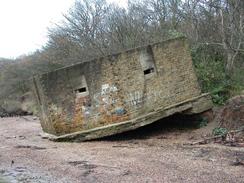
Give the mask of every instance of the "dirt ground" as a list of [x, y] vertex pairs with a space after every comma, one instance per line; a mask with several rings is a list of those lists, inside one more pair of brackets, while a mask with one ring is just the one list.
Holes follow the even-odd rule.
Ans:
[[21, 182], [40, 183], [53, 182], [57, 183], [86, 182], [146, 182], [190, 182], [194, 183], [201, 182], [216, 183], [230, 182], [239, 183], [244, 183], [244, 166], [235, 164], [236, 158], [244, 158], [244, 148], [230, 147], [217, 144], [197, 145], [192, 146], [187, 144], [211, 133], [214, 124], [212, 122], [206, 127], [199, 129], [189, 128], [180, 129], [175, 127], [159, 124], [141, 129], [131, 132], [95, 141], [76, 143], [56, 143], [40, 137], [41, 129], [38, 119], [32, 116], [26, 116], [24, 117], [0, 118], [0, 182]]

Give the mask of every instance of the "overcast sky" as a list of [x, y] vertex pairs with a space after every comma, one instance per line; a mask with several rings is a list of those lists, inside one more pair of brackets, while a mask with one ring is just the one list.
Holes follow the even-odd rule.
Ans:
[[[24, 54], [29, 54], [37, 49], [39, 49], [46, 43], [47, 39], [47, 27], [52, 26], [52, 23], [62, 21], [62, 14], [68, 11], [75, 1], [76, 0], [0, 0], [0, 57], [10, 58], [14, 58]], [[108, 2], [115, 2], [121, 6], [125, 6], [127, 0], [108, 0]]]

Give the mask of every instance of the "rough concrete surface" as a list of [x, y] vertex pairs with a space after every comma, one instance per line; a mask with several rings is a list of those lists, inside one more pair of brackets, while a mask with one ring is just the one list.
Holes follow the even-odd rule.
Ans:
[[[152, 112], [156, 109], [165, 109], [178, 104], [201, 96], [201, 92], [194, 69], [188, 43], [185, 37], [180, 37], [149, 45], [136, 48], [87, 62], [83, 62], [40, 75], [33, 77], [34, 91], [35, 94], [41, 123], [44, 131], [57, 136], [104, 127], [110, 125], [137, 119]], [[207, 102], [199, 101], [197, 100], [192, 108], [193, 113], [203, 112], [210, 108], [211, 99]], [[101, 135], [96, 136], [94, 132], [92, 138], [101, 137]], [[139, 120], [143, 122], [148, 120]], [[125, 129], [130, 131], [130, 128]]]
[[124, 134], [96, 141], [77, 143], [61, 143], [53, 142], [40, 138], [41, 128], [39, 120], [31, 116], [26, 117], [0, 118], [0, 182], [66, 182], [135, 182], [206, 182], [210, 183], [225, 182], [244, 182], [244, 166], [234, 164], [236, 158], [244, 158], [244, 148], [229, 147], [216, 144], [198, 145], [192, 146], [183, 144], [193, 141], [200, 137], [207, 134], [214, 124], [210, 123], [207, 127], [200, 129], [190, 129], [180, 130], [163, 126], [149, 127], [145, 130], [137, 130], [136, 132]]

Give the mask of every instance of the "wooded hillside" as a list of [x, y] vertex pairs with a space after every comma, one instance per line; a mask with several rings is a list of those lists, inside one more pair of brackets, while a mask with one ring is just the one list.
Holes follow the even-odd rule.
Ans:
[[64, 15], [63, 22], [54, 26], [54, 28], [49, 29], [49, 41], [42, 49], [37, 51], [31, 55], [21, 57], [14, 60], [0, 59], [0, 95], [1, 99], [14, 95], [18, 97], [28, 89], [22, 87], [23, 80], [27, 80], [36, 74], [44, 73], [64, 66], [79, 62], [83, 62], [95, 58], [122, 51], [127, 49], [184, 35], [188, 38], [191, 46], [193, 59], [200, 82], [205, 92], [212, 92], [214, 101], [220, 104], [231, 95], [239, 92], [243, 90], [244, 76], [244, 0], [129, 0], [127, 9], [119, 7], [115, 5], [106, 3], [106, 0], [77, 0], [68, 13]]

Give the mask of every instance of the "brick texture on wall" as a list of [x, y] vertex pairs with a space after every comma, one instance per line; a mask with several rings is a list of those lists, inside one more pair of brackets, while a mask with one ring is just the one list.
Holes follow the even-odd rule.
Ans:
[[63, 68], [34, 78], [36, 98], [39, 104], [41, 121], [44, 131], [57, 135], [65, 134], [78, 131], [90, 129], [133, 119], [150, 112], [158, 108], [163, 108], [197, 96], [201, 94], [193, 66], [191, 57], [186, 38], [178, 38], [154, 44], [143, 47], [137, 48], [120, 53]]

